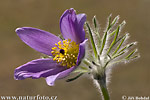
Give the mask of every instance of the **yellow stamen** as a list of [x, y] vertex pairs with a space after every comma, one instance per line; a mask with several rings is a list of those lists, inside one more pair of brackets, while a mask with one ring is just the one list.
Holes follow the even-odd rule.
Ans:
[[76, 65], [78, 53], [79, 51], [79, 45], [77, 44], [75, 43], [77, 42], [71, 41], [71, 39], [66, 40], [68, 39], [64, 40], [61, 42], [60, 40], [56, 45], [55, 43], [56, 47], [53, 47], [51, 52], [54, 57], [53, 60], [57, 62], [58, 63], [63, 66], [67, 66], [67, 68], [71, 68], [71, 67]]

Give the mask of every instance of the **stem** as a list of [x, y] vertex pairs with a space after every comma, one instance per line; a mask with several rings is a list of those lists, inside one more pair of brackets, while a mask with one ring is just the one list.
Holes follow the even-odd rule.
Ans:
[[99, 80], [97, 81], [101, 89], [101, 90], [104, 100], [110, 100], [109, 94], [107, 89], [106, 85], [103, 80]]
[[100, 74], [96, 74], [94, 75], [94, 79], [97, 81], [99, 86], [97, 87], [100, 87], [103, 98], [103, 100], [110, 100], [109, 94], [107, 89], [106, 82], [106, 76], [105, 71]]

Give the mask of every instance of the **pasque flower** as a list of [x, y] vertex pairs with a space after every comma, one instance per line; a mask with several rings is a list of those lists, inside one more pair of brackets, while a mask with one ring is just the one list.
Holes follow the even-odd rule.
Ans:
[[17, 28], [16, 31], [17, 35], [19, 36], [21, 40], [32, 48], [40, 52], [49, 56], [48, 58], [44, 58], [33, 60], [15, 69], [15, 71], [14, 76], [16, 80], [22, 80], [28, 78], [37, 79], [41, 77], [47, 78], [46, 79], [46, 81], [48, 85], [52, 86], [56, 80], [61, 79], [67, 76], [73, 71], [77, 68], [81, 61], [84, 57], [85, 53], [85, 44], [87, 40], [86, 38], [85, 40], [85, 32], [83, 28], [84, 24], [86, 20], [86, 15], [84, 14], [76, 14], [75, 10], [71, 8], [71, 9], [66, 10], [63, 14], [60, 19], [60, 28], [62, 35], [65, 39], [63, 40], [56, 36], [48, 32], [39, 29], [28, 27]]

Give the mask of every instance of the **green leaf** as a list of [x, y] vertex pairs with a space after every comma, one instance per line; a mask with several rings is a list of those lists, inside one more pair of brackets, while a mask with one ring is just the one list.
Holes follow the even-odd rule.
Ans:
[[88, 70], [88, 68], [83, 66], [80, 66], [80, 68], [84, 70]]
[[84, 59], [81, 61], [84, 61], [82, 62], [88, 66], [92, 65], [91, 64], [91, 63], [88, 59]]
[[106, 32], [104, 33], [101, 45], [100, 53], [99, 54], [101, 55], [103, 51], [106, 41], [106, 40], [108, 33], [108, 32], [111, 27], [111, 14], [108, 18], [108, 25], [106, 29]]
[[133, 56], [127, 59], [124, 58], [116, 61], [110, 64], [114, 64], [126, 61], [127, 60], [132, 60], [140, 57], [139, 53], [138, 55]]
[[136, 55], [131, 57], [127, 60], [135, 59], [140, 57], [140, 55]]
[[100, 55], [101, 55], [104, 48], [107, 36], [107, 31], [106, 31], [103, 37], [101, 45]]
[[90, 39], [94, 53], [96, 58], [98, 57], [96, 48], [93, 37], [91, 28], [90, 27], [88, 23], [86, 23], [87, 29], [88, 27], [88, 31], [90, 38]]
[[136, 42], [131, 42], [133, 43], [128, 44], [119, 51], [118, 53], [122, 52], [127, 49], [131, 48], [132, 46], [136, 45]]
[[119, 59], [121, 60], [118, 60], [114, 62], [111, 63], [112, 65], [118, 63], [125, 61], [124, 59]]
[[[108, 37], [110, 37], [114, 35], [116, 33], [117, 29], [116, 29], [111, 33], [110, 33]], [[120, 28], [121, 29], [126, 23], [124, 20], [119, 26]]]
[[131, 48], [132, 46], [137, 44], [137, 42], [132, 42], [134, 43], [129, 44], [127, 48]]
[[108, 55], [114, 45], [118, 36], [119, 32], [120, 26], [118, 26], [114, 39], [109, 48], [107, 52]]
[[129, 59], [136, 51], [137, 53], [137, 49], [134, 49], [131, 53], [126, 56], [125, 59]]
[[115, 51], [114, 51], [112, 55], [116, 54], [122, 45], [126, 38], [126, 34], [123, 38], [122, 36], [122, 41], [120, 43], [117, 47]]
[[[102, 54], [106, 41], [107, 36], [108, 32], [111, 28], [116, 22], [119, 18], [120, 17], [116, 17], [111, 24], [111, 14], [108, 18], [108, 25], [106, 29], [106, 32], [104, 34], [101, 45], [100, 56]], [[116, 36], [117, 39], [118, 33], [119, 32], [117, 27], [117, 30], [112, 33], [111, 35], [115, 34], [116, 33], [117, 33]], [[112, 43], [112, 45], [113, 45], [113, 44]], [[111, 48], [110, 47], [110, 49], [111, 49]], [[108, 50], [108, 52], [109, 52], [109, 51]]]
[[120, 26], [121, 29], [126, 23], [125, 19], [119, 26]]
[[111, 27], [111, 19], [112, 15], [110, 13], [110, 16], [108, 18], [108, 25], [106, 31], [108, 31]]
[[110, 37], [114, 35], [116, 33], [117, 29], [115, 30], [111, 33], [110, 33], [108, 37]]
[[93, 21], [95, 29], [97, 29], [97, 23], [96, 16], [94, 16], [93, 19]]
[[98, 25], [97, 19], [96, 21], [96, 16], [94, 16], [93, 19], [94, 26], [95, 28], [94, 32], [96, 35], [96, 37], [98, 41], [97, 42], [98, 48], [100, 48], [101, 40], [101, 38], [99, 34], [99, 29], [97, 23]]
[[112, 57], [112, 59], [116, 58], [124, 54], [126, 52], [120, 52], [122, 53], [117, 54]]
[[76, 80], [77, 79], [85, 73], [81, 73], [79, 74], [75, 77], [70, 79], [67, 79], [66, 82], [70, 82]]
[[74, 73], [78, 73], [78, 72], [82, 73], [86, 73], [89, 72], [88, 68], [87, 67], [79, 66], [78, 65], [79, 68], [72, 72]]
[[119, 19], [119, 15], [115, 17], [110, 26], [114, 26], [117, 22]]
[[93, 33], [95, 33], [95, 38], [94, 38], [97, 45], [96, 44], [98, 50], [99, 47], [100, 49], [101, 44], [100, 46], [101, 42], [101, 38], [99, 33], [98, 22], [96, 19], [96, 16], [94, 16], [92, 22], [93, 20], [94, 30], [93, 28]]
[[75, 73], [79, 73], [77, 72], [81, 73], [85, 73], [89, 72], [89, 70], [79, 69], [78, 69], [73, 72]]

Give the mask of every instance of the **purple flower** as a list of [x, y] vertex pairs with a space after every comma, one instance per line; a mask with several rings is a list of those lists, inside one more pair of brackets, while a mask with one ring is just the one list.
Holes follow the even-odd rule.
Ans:
[[16, 31], [17, 35], [21, 38], [21, 40], [32, 48], [40, 52], [49, 56], [52, 56], [52, 58], [50, 57], [43, 59], [37, 59], [29, 62], [15, 69], [14, 76], [15, 80], [22, 80], [28, 78], [36, 79], [42, 77], [46, 78], [46, 81], [48, 85], [53, 86], [55, 81], [59, 79], [61, 79], [69, 75], [72, 71], [76, 69], [79, 64], [84, 57], [85, 53], [85, 44], [87, 40], [86, 38], [85, 40], [85, 32], [83, 28], [84, 24], [86, 20], [86, 15], [84, 14], [76, 14], [75, 10], [71, 8], [71, 9], [65, 11], [61, 17], [60, 20], [60, 26], [61, 32], [65, 40], [62, 40], [58, 37], [48, 32], [39, 29], [28, 27], [17, 28]]

